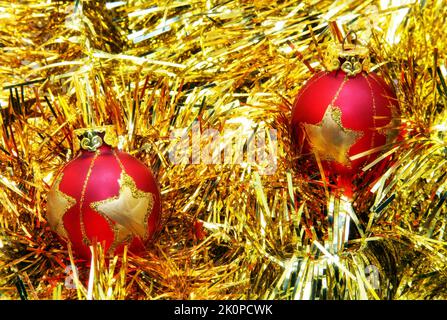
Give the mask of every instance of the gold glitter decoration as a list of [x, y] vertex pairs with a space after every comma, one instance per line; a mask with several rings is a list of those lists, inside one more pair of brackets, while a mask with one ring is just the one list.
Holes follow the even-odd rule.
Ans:
[[82, 236], [83, 240], [84, 243], [89, 246], [91, 243], [90, 239], [88, 238], [85, 225], [85, 221], [83, 208], [85, 200], [85, 195], [87, 191], [88, 182], [89, 182], [91, 175], [93, 169], [97, 158], [99, 157], [100, 153], [100, 151], [96, 151], [94, 155], [91, 159], [85, 179], [82, 186], [80, 201], [79, 208], [79, 215], [81, 231]]
[[72, 207], [76, 204], [76, 200], [72, 197], [60, 191], [59, 187], [61, 182], [63, 178], [63, 172], [57, 179], [54, 184], [48, 195], [47, 214], [48, 221], [52, 229], [62, 237], [67, 239], [68, 235], [66, 230], [64, 226], [63, 219], [66, 212]]
[[150, 214], [151, 214], [154, 202], [153, 196], [151, 193], [142, 191], [137, 188], [135, 183], [131, 177], [122, 171], [119, 181], [120, 188], [118, 196], [92, 203], [90, 206], [96, 211], [102, 214], [118, 224], [117, 234], [115, 234], [115, 242], [122, 241], [128, 237], [131, 232], [143, 239], [147, 239], [147, 225]]
[[310, 143], [314, 152], [318, 153], [321, 158], [325, 160], [332, 160], [349, 167], [350, 166], [349, 153], [350, 148], [363, 136], [362, 132], [351, 130], [344, 128], [341, 122], [341, 111], [338, 107], [330, 105], [326, 110], [321, 122], [315, 125], [304, 123], [303, 126]]

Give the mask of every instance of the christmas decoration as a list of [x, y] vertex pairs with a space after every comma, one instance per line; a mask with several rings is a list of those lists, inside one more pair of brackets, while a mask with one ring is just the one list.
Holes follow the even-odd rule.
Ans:
[[68, 240], [79, 257], [89, 259], [91, 255], [89, 246], [95, 243], [104, 243], [106, 255], [122, 251], [124, 245], [128, 244], [131, 252], [143, 254], [145, 250], [145, 245], [159, 228], [160, 210], [160, 193], [154, 177], [150, 170], [142, 163], [130, 155], [115, 149], [117, 136], [113, 134], [113, 127], [105, 126], [78, 130], [81, 150], [80, 155], [65, 166], [57, 176], [48, 197], [47, 212], [48, 221], [53, 230], [62, 238]]
[[[446, 173], [447, 82], [445, 22], [447, 11], [446, 1], [368, 0], [336, 1], [204, 1], [104, 1], [2, 0], [0, 6], [0, 215], [0, 299], [171, 299], [344, 299], [447, 299]], [[162, 229], [143, 256], [127, 254], [126, 244], [122, 253], [111, 257], [112, 232], [106, 228], [108, 248], [90, 238], [92, 251], [80, 242], [93, 263], [80, 263], [71, 245], [63, 247], [48, 224], [63, 233], [64, 229], [48, 216], [48, 199], [56, 195], [51, 189], [62, 167], [79, 155], [73, 138], [74, 130], [108, 123], [115, 126], [121, 152], [112, 148], [121, 160], [125, 151], [153, 170], [163, 197]], [[379, 80], [371, 71], [378, 74], [397, 95], [400, 114], [385, 114], [403, 127], [398, 142], [382, 145], [395, 125], [376, 131], [356, 126], [374, 114], [353, 112], [349, 126], [346, 122], [348, 102], [326, 110], [336, 92], [317, 92], [315, 101], [329, 100], [306, 122], [316, 135], [342, 120], [345, 152], [318, 152], [298, 140], [304, 151], [296, 162], [296, 146], [290, 142], [290, 121], [295, 96], [312, 76], [333, 66], [323, 58], [332, 40], [331, 22], [340, 24], [340, 44], [344, 37], [343, 26], [355, 32], [360, 43], [368, 43], [370, 61], [369, 72], [349, 76], [359, 65], [320, 74], [338, 90], [340, 81], [347, 80], [340, 92], [353, 96], [352, 84], [363, 88], [367, 78], [374, 89]], [[115, 193], [98, 195], [107, 185], [95, 190], [98, 199], [82, 207], [104, 220], [106, 208], [95, 202], [119, 197], [120, 183], [128, 185], [114, 156], [99, 155], [96, 161], [109, 162], [116, 170], [113, 176]], [[264, 175], [248, 156], [266, 154], [249, 150], [263, 133], [265, 151], [276, 149], [274, 170]], [[209, 141], [214, 140], [215, 151], [236, 151], [241, 154], [237, 163], [201, 163], [197, 153], [211, 149]], [[356, 191], [350, 199], [332, 184], [341, 176], [352, 178], [344, 170], [352, 170]], [[63, 175], [55, 205], [62, 207], [79, 205], [77, 196], [66, 189]], [[370, 132], [382, 140], [379, 147], [358, 154], [357, 146]], [[172, 163], [170, 155], [185, 152], [185, 163]], [[332, 170], [336, 157], [352, 166]], [[134, 174], [126, 171], [140, 191], [147, 193]], [[212, 133], [209, 140], [199, 136], [204, 132]], [[83, 151], [84, 156], [96, 157], [94, 152]], [[372, 93], [361, 94], [370, 103]], [[85, 180], [78, 172], [75, 181]], [[115, 221], [116, 228], [126, 221]]]
[[[326, 175], [334, 181], [338, 181], [339, 185], [347, 189], [347, 193], [351, 194], [351, 183], [362, 167], [376, 158], [385, 144], [390, 143], [395, 135], [395, 125], [394, 120], [398, 113], [397, 99], [391, 88], [375, 72], [368, 72], [369, 64], [368, 50], [364, 47], [350, 44], [331, 44], [326, 62], [329, 67], [329, 71], [322, 71], [314, 75], [299, 92], [293, 105], [291, 124], [294, 138], [302, 154], [309, 154], [317, 160], [312, 168], [318, 170], [316, 162], [321, 161]], [[371, 150], [375, 152], [358, 159], [351, 159], [354, 155], [362, 154]], [[375, 172], [378, 177], [381, 172]]]

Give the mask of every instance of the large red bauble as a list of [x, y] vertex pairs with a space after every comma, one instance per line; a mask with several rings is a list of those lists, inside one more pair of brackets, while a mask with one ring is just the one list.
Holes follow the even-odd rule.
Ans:
[[116, 254], [123, 250], [125, 244], [129, 245], [129, 251], [136, 254], [140, 254], [144, 252], [147, 243], [158, 229], [161, 208], [160, 193], [159, 189], [152, 173], [143, 163], [126, 153], [122, 152], [107, 145], [102, 145], [94, 151], [82, 150], [79, 156], [70, 162], [61, 170], [56, 178], [48, 197], [47, 216], [50, 226], [61, 237], [71, 243], [74, 252], [79, 258], [90, 259], [91, 253], [89, 246], [95, 242], [105, 245], [104, 249], [107, 255]]
[[397, 111], [397, 100], [395, 94], [381, 78], [373, 72], [367, 73], [363, 71], [353, 76], [348, 76], [342, 69], [329, 72], [325, 71], [315, 74], [305, 85], [298, 94], [293, 105], [291, 126], [293, 138], [304, 156], [308, 155], [312, 158], [313, 168], [316, 168], [315, 154], [319, 157], [326, 175], [340, 186], [350, 189], [352, 180], [364, 165], [374, 160], [381, 152], [376, 152], [364, 157], [353, 160], [350, 157], [384, 145], [392, 135], [390, 129], [394, 111]]

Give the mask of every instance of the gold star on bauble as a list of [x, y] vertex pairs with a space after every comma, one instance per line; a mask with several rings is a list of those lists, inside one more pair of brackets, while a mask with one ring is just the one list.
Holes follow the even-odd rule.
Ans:
[[64, 238], [68, 238], [68, 234], [64, 226], [63, 222], [63, 218], [66, 212], [72, 207], [76, 204], [76, 200], [72, 197], [60, 191], [59, 187], [63, 177], [62, 173], [57, 179], [53, 185], [48, 195], [47, 208], [47, 218], [51, 228], [58, 234]]
[[338, 107], [330, 105], [326, 110], [321, 122], [315, 125], [313, 124], [303, 124], [306, 134], [313, 151], [319, 155], [323, 160], [332, 160], [349, 167], [351, 163], [349, 159], [349, 150], [363, 135], [364, 133], [344, 128], [341, 122], [341, 111]]
[[147, 225], [148, 219], [153, 207], [154, 201], [152, 193], [139, 190], [136, 185], [133, 179], [123, 171], [118, 182], [120, 186], [119, 195], [105, 200], [91, 203], [91, 208], [98, 212], [107, 218], [116, 223], [114, 228], [115, 236], [114, 244], [117, 244], [127, 239], [131, 234], [136, 235], [144, 239], [147, 239]]

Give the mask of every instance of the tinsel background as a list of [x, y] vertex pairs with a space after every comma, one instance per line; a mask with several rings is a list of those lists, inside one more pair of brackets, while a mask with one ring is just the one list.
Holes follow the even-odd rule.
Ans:
[[[320, 0], [294, 1], [196, 0], [60, 1], [0, 0], [0, 299], [447, 299], [446, 186], [447, 151], [446, 8], [445, 1], [365, 0], [328, 1]], [[313, 73], [324, 68], [323, 55], [332, 37], [330, 21], [335, 21], [345, 30], [353, 30], [369, 47], [374, 68], [396, 90], [401, 110], [401, 139], [386, 150], [396, 160], [377, 181], [368, 178], [367, 170], [358, 180], [360, 188], [353, 205], [358, 233], [336, 251], [326, 250], [325, 244], [334, 241], [334, 228], [327, 216], [343, 210], [343, 201], [327, 191], [319, 172], [309, 173], [296, 164], [300, 161], [292, 146], [288, 128], [293, 98]], [[146, 163], [154, 171], [162, 191], [163, 229], [144, 257], [126, 255], [107, 260], [98, 249], [93, 269], [77, 263], [70, 250], [63, 248], [51, 232], [45, 218], [47, 194], [57, 170], [76, 155], [73, 130], [93, 124], [115, 124], [120, 137], [120, 147]], [[277, 130], [276, 171], [271, 175], [261, 175], [259, 166], [251, 164], [173, 164], [168, 156], [176, 142], [170, 137], [174, 129], [189, 128], [195, 124], [222, 131], [236, 125], [246, 128], [247, 133], [261, 131]], [[371, 267], [377, 272], [377, 283], [371, 283]], [[71, 278], [75, 286], [66, 286], [67, 277]], [[240, 137], [227, 137], [228, 144]]]

